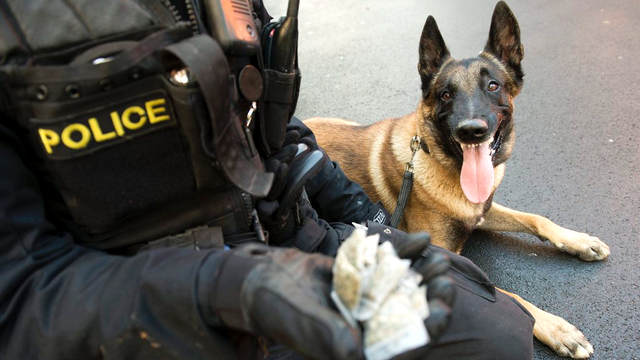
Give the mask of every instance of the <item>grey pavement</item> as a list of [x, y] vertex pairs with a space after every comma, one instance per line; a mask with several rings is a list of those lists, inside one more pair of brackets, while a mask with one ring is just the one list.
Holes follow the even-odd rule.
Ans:
[[[593, 359], [640, 359], [640, 166], [640, 4], [637, 0], [527, 1], [507, 1], [519, 21], [525, 50], [525, 88], [516, 102], [517, 141], [514, 154], [508, 163], [506, 176], [495, 197], [496, 202], [519, 210], [541, 214], [563, 226], [598, 236], [611, 247], [611, 257], [602, 263], [587, 263], [562, 253], [530, 235], [474, 233], [463, 253], [482, 267], [499, 286], [517, 293], [542, 308], [566, 319], [584, 332], [596, 349]], [[367, 124], [384, 118], [401, 116], [414, 110], [420, 98], [420, 83], [416, 68], [418, 59], [418, 41], [426, 16], [434, 15], [453, 57], [460, 58], [475, 56], [484, 46], [495, 1], [355, 0], [301, 0], [300, 63], [303, 73], [303, 82], [297, 115], [302, 118], [317, 116], [341, 117]], [[553, 352], [536, 342], [534, 359], [557, 359]], [[272, 15], [284, 14], [285, 0], [266, 0]]]

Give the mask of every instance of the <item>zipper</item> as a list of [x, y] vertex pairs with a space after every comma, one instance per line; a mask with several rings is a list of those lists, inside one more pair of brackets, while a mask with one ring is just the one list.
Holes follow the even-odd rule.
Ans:
[[192, 28], [192, 31], [196, 34], [200, 33], [200, 28], [198, 19], [195, 7], [195, 5], [192, 1], [194, 0], [185, 0], [186, 9], [187, 11], [188, 21]]
[[158, 22], [158, 25], [161, 25], [170, 27], [175, 25], [179, 22], [176, 18], [172, 11], [164, 4], [164, 0], [163, 1], [153, 0], [137, 0], [137, 3], [152, 16], [153, 20]]
[[177, 23], [183, 21], [182, 17], [174, 4], [169, 0], [161, 0], [161, 3], [171, 14], [175, 23]]
[[198, 34], [201, 33], [200, 20], [199, 22], [198, 16], [197, 9], [193, 1], [195, 0], [183, 0], [182, 7], [183, 12], [182, 15], [179, 8], [170, 0], [161, 0], [160, 2], [171, 15], [175, 23], [183, 22], [187, 22], [191, 27], [194, 34]]
[[244, 203], [246, 213], [247, 217], [247, 222], [250, 226], [251, 225], [253, 221], [253, 214], [254, 210], [253, 201], [251, 195], [245, 192], [241, 192], [241, 196]]
[[137, 0], [161, 25], [173, 26], [181, 22], [185, 22], [189, 24], [194, 34], [198, 34], [202, 33], [201, 24], [199, 17], [197, 5], [193, 2], [196, 0]]

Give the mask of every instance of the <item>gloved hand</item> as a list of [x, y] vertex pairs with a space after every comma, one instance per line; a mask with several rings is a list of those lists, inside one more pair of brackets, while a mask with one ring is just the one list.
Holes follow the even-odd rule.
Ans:
[[278, 199], [283, 191], [286, 184], [289, 167], [298, 150], [297, 142], [300, 136], [297, 131], [290, 131], [286, 133], [281, 150], [266, 160], [265, 168], [267, 172], [274, 173], [274, 181], [269, 193], [265, 199], [268, 201], [273, 201]]
[[[273, 184], [267, 197], [261, 200], [256, 204], [256, 208], [259, 218], [265, 229], [269, 234], [269, 242], [275, 244], [279, 244], [284, 242], [292, 237], [295, 231], [296, 225], [295, 219], [291, 214], [291, 209], [284, 209], [281, 212], [279, 199], [286, 186], [288, 176], [291, 163], [298, 150], [297, 141], [300, 134], [296, 131], [291, 131], [286, 134], [281, 150], [265, 161], [266, 171], [274, 174], [274, 179]], [[283, 213], [283, 215], [276, 215], [276, 213]]]
[[446, 330], [451, 314], [451, 307], [455, 299], [455, 287], [446, 274], [449, 268], [449, 260], [444, 254], [432, 252], [429, 248], [430, 242], [430, 236], [426, 233], [407, 234], [396, 229], [369, 221], [368, 226], [368, 235], [378, 233], [381, 237], [381, 241], [391, 241], [400, 258], [410, 259], [412, 263], [411, 267], [423, 276], [422, 284], [427, 284], [427, 297], [430, 315], [424, 322], [432, 341], [425, 346], [400, 355], [393, 359], [399, 360], [418, 359], [428, 358], [428, 350]]
[[[319, 172], [324, 160], [324, 153], [318, 151], [312, 152], [313, 147], [307, 144], [315, 144], [309, 139], [300, 139], [300, 133], [294, 129], [289, 129], [285, 136], [282, 149], [265, 161], [267, 170], [275, 174], [274, 182], [270, 191], [266, 198], [258, 202], [256, 207], [260, 220], [265, 228], [269, 233], [269, 242], [276, 245], [281, 245], [292, 239], [298, 227], [302, 225], [303, 218], [299, 216], [298, 207], [304, 184], [309, 179]], [[304, 144], [303, 149], [306, 145], [306, 150], [296, 157], [300, 144]]]
[[212, 296], [212, 310], [222, 321], [229, 328], [267, 337], [281, 343], [307, 357], [314, 359], [363, 359], [362, 339], [360, 330], [350, 326], [333, 307], [330, 297], [333, 259], [319, 254], [309, 255], [294, 249], [279, 249], [257, 244], [251, 244], [229, 251], [219, 270], [216, 284]]
[[308, 146], [312, 150], [317, 150], [318, 146], [317, 142], [313, 133], [306, 125], [297, 118], [293, 117], [290, 122], [287, 126], [287, 132], [295, 131], [299, 133], [299, 137], [298, 143], [303, 143]]
[[319, 149], [317, 143], [310, 130], [298, 120], [290, 123], [287, 127], [287, 131], [280, 150], [272, 156], [266, 160], [266, 170], [275, 174], [274, 183], [268, 195], [265, 199], [269, 201], [277, 200], [284, 189], [286, 183], [288, 170], [291, 168], [294, 157], [297, 151], [297, 144], [304, 144], [311, 151]]

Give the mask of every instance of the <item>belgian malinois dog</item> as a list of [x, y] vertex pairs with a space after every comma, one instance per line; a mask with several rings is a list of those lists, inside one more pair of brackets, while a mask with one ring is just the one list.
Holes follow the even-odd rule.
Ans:
[[[418, 71], [422, 82], [422, 98], [415, 112], [401, 118], [384, 120], [369, 126], [362, 126], [345, 120], [316, 118], [307, 120], [306, 124], [313, 130], [319, 143], [333, 160], [338, 160], [348, 177], [361, 184], [373, 201], [381, 201], [388, 210], [395, 211], [404, 173], [410, 163], [414, 172], [414, 182], [400, 228], [409, 232], [429, 231], [434, 244], [459, 253], [472, 230], [525, 232], [549, 241], [557, 248], [587, 261], [604, 260], [610, 253], [608, 246], [596, 237], [566, 229], [541, 216], [516, 211], [492, 202], [493, 194], [503, 178], [506, 160], [510, 157], [515, 139], [513, 115], [515, 98], [522, 88], [524, 75], [521, 67], [524, 51], [516, 18], [504, 2], [498, 2], [493, 13], [488, 41], [483, 52], [474, 58], [462, 60], [452, 59], [434, 19], [429, 15], [420, 39]], [[578, 329], [563, 319], [541, 310], [517, 295], [501, 290], [516, 299], [535, 317], [534, 336], [561, 355], [576, 358], [588, 358], [593, 352], [593, 347]]]

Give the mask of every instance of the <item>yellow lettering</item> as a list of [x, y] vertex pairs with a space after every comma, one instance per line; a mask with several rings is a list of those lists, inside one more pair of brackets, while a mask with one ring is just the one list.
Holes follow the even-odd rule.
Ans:
[[[123, 112], [122, 117], [122, 122], [127, 129], [134, 130], [141, 128], [145, 123], [147, 119], [144, 109], [138, 106], [133, 106], [128, 108]], [[131, 114], [133, 113], [138, 114], [139, 118], [138, 122], [131, 121]]]
[[[79, 149], [83, 148], [87, 146], [91, 139], [91, 131], [85, 125], [76, 123], [68, 126], [63, 130], [61, 135], [62, 141], [64, 145], [71, 149]], [[81, 133], [81, 139], [78, 141], [72, 140], [71, 135], [75, 132]]]
[[47, 153], [50, 154], [53, 152], [52, 147], [58, 145], [60, 141], [59, 135], [53, 130], [39, 128], [38, 131], [41, 138], [42, 143]]
[[170, 120], [170, 116], [167, 114], [159, 116], [159, 114], [164, 113], [167, 111], [165, 107], [158, 107], [166, 104], [166, 100], [161, 98], [155, 100], [147, 101], [145, 104], [146, 110], [149, 118], [149, 122], [152, 124], [168, 120]]
[[88, 120], [94, 138], [97, 142], [101, 142], [115, 138], [117, 136], [115, 132], [114, 131], [104, 134], [97, 119], [96, 118], [92, 118]]
[[118, 136], [124, 136], [125, 132], [122, 125], [119, 114], [116, 112], [111, 112], [111, 117], [114, 128]]

